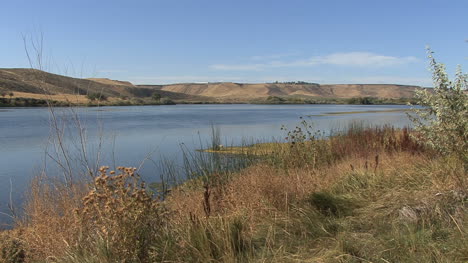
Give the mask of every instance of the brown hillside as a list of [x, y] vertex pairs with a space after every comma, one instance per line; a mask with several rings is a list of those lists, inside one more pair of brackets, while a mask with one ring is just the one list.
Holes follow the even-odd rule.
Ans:
[[287, 83], [271, 84], [267, 83], [255, 84], [221, 83], [207, 83], [205, 84], [177, 84], [160, 86], [161, 90], [195, 95], [220, 98], [245, 99], [251, 99], [272, 96], [290, 96], [294, 95], [320, 97], [339, 98], [364, 97], [395, 98], [410, 98], [414, 96], [414, 91], [420, 87], [414, 86], [388, 84], [333, 84], [329, 85], [309, 84], [285, 84]]
[[112, 85], [123, 86], [134, 86], [131, 82], [127, 81], [112, 80], [107, 78], [88, 78], [88, 80], [90, 80], [104, 84]]
[[162, 97], [168, 97], [175, 100], [188, 100], [209, 101], [211, 98], [206, 98], [156, 89], [142, 86], [140, 87], [135, 86], [129, 82], [111, 80], [107, 79], [84, 79], [68, 77], [32, 69], [0, 69], [0, 91], [5, 92], [13, 92], [23, 97], [32, 98], [44, 98], [33, 94], [48, 95], [74, 95], [81, 97], [93, 93], [98, 93], [106, 95], [108, 97], [138, 97], [136, 98], [150, 97], [155, 92], [160, 93]]
[[101, 93], [111, 97], [116, 97], [121, 95], [130, 96], [134, 95], [129, 89], [130, 87], [105, 84], [86, 79], [75, 78], [54, 74], [32, 69], [0, 69], [0, 87], [9, 91], [23, 92], [41, 94], [68, 94], [85, 95], [91, 93]]
[[334, 97], [346, 98], [355, 97], [368, 97], [391, 98], [409, 98], [413, 97], [416, 89], [421, 88], [417, 86], [386, 84], [331, 84], [329, 85], [320, 85], [324, 90], [328, 90], [332, 95]]
[[130, 82], [106, 79], [83, 79], [64, 76], [31, 69], [0, 69], [0, 91], [13, 92], [24, 94], [37, 94], [60, 95], [67, 94], [84, 96], [91, 93], [100, 93], [110, 97], [116, 97], [140, 98], [149, 97], [156, 92], [163, 96], [179, 101], [207, 101], [230, 102], [246, 102], [256, 99], [266, 98], [270, 96], [291, 96], [337, 98], [368, 97], [387, 98], [410, 98], [414, 96], [414, 91], [420, 87], [415, 86], [386, 84], [331, 84], [323, 85], [312, 83], [270, 83], [248, 84], [226, 82], [197, 84], [193, 83], [162, 85], [134, 85]]

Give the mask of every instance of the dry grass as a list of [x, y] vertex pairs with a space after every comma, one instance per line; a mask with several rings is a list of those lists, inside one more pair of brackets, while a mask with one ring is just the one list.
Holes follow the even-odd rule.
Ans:
[[20, 92], [16, 92], [12, 93], [14, 94], [13, 98], [27, 98], [40, 99], [56, 101], [67, 102], [82, 104], [86, 103], [90, 100], [84, 95], [80, 95], [62, 94], [55, 94], [51, 95], [43, 94], [30, 93]]
[[149, 194], [131, 169], [122, 168], [116, 177], [104, 167], [94, 183], [66, 189], [57, 184], [34, 183], [26, 210], [27, 214], [14, 231], [4, 234], [2, 246], [8, 255], [16, 255], [17, 262], [40, 260], [64, 262], [466, 262], [468, 258], [467, 190], [461, 188], [458, 178], [467, 177], [463, 167], [455, 157], [443, 158], [419, 146], [409, 139], [407, 130], [399, 131], [388, 128], [353, 130], [329, 139], [305, 143], [289, 142], [287, 149], [239, 172], [228, 174], [226, 179], [216, 174], [210, 176], [209, 180], [193, 180], [173, 188], [165, 201], [157, 201]]
[[78, 230], [75, 224], [74, 216], [72, 208], [80, 207], [81, 198], [87, 190], [86, 185], [75, 185], [71, 187], [65, 186], [62, 182], [42, 176], [36, 178], [32, 181], [24, 209], [25, 213], [23, 218], [17, 221], [16, 229], [19, 229], [21, 234], [19, 238], [28, 246], [28, 256], [33, 260], [38, 260], [62, 253], [68, 249], [71, 244], [75, 244], [78, 238], [77, 234]]
[[[13, 98], [27, 98], [40, 99], [54, 101], [67, 102], [67, 103], [83, 105], [89, 103], [90, 101], [87, 97], [86, 95], [61, 94], [50, 94], [52, 95], [44, 94], [31, 93], [19, 92], [15, 92], [12, 94], [14, 94]], [[113, 97], [109, 97], [107, 101], [100, 103], [102, 104], [111, 103], [120, 101], [120, 99], [118, 98]]]
[[[439, 262], [462, 262], [467, 259], [464, 253], [468, 252], [468, 243], [457, 243], [467, 234], [466, 219], [466, 200], [453, 177], [444, 174], [452, 164], [448, 165], [439, 160], [433, 160], [425, 156], [408, 153], [399, 154], [382, 154], [377, 170], [370, 166], [368, 160], [361, 158], [346, 159], [331, 167], [311, 170], [299, 169], [285, 171], [262, 165], [252, 167], [238, 174], [227, 184], [211, 190], [210, 203], [212, 214], [208, 219], [204, 209], [204, 189], [190, 190], [182, 188], [174, 192], [168, 201], [171, 210], [176, 211], [173, 219], [179, 225], [190, 225], [190, 217], [205, 218], [207, 223], [220, 218], [243, 218], [249, 242], [255, 244], [261, 243], [256, 255], [249, 261], [306, 262], [385, 262], [385, 258], [390, 262], [414, 262], [418, 257]], [[343, 206], [338, 205], [336, 214], [343, 214], [347, 216], [337, 218], [326, 211], [329, 205], [325, 203], [323, 209], [309, 203], [311, 193], [326, 193], [332, 197], [331, 202], [338, 200], [347, 200]], [[426, 228], [424, 235], [430, 235], [423, 240], [419, 240], [419, 231]], [[449, 250], [452, 255], [447, 257], [444, 253], [445, 246], [452, 246]], [[438, 239], [438, 234], [445, 235], [452, 240]], [[393, 238], [400, 238], [399, 243], [394, 244]], [[452, 169], [462, 172], [455, 165]], [[319, 211], [325, 211], [325, 216]]]
[[134, 86], [131, 82], [125, 81], [112, 80], [107, 78], [87, 78], [90, 80], [101, 83], [110, 85], [125, 86]]
[[339, 85], [299, 84], [291, 84], [281, 83], [275, 84], [271, 83], [249, 84], [231, 83], [228, 82], [224, 83], [218, 83], [196, 84], [192, 83], [163, 85], [161, 90], [193, 95], [215, 98], [230, 99], [239, 99], [243, 101], [247, 99], [262, 98], [266, 98], [269, 96], [291, 96], [298, 95], [322, 98], [341, 98], [364, 97], [395, 98], [410, 98], [414, 96], [414, 91], [419, 87], [413, 86], [407, 86], [387, 84], [377, 85], [370, 84], [358, 85], [343, 84]]

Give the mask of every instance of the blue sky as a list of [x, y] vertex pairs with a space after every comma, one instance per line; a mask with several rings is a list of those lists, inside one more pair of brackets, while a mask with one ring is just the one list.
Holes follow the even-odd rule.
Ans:
[[79, 77], [103, 77], [130, 81], [137, 84], [154, 84], [184, 82], [208, 82], [222, 81], [245, 82], [302, 81], [324, 83], [386, 83], [432, 85], [426, 57], [425, 45], [430, 45], [435, 52], [436, 58], [447, 65], [449, 72], [454, 72], [457, 64], [461, 64], [465, 70], [468, 63], [468, 1], [382, 1], [376, 0], [358, 1], [308, 1], [292, 0], [284, 1], [238, 0], [234, 1], [212, 0], [96, 1], [15, 0], [2, 2], [0, 6], [0, 67], [29, 67], [21, 36], [37, 38], [41, 31], [44, 36], [44, 64], [47, 71]]

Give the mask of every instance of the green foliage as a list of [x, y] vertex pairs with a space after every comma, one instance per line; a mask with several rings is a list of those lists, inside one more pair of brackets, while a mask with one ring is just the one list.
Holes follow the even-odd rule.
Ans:
[[170, 99], [166, 97], [164, 97], [160, 99], [160, 104], [165, 105], [175, 105], [175, 102]]
[[274, 103], [281, 103], [286, 101], [285, 99], [277, 96], [270, 96], [267, 98], [267, 102]]
[[152, 94], [152, 99], [156, 101], [162, 100], [160, 99], [162, 98], [161, 94], [155, 92], [155, 93]]
[[433, 56], [433, 52], [428, 48], [428, 56], [433, 76], [434, 88], [433, 93], [426, 90], [421, 90], [417, 91], [416, 97], [420, 105], [424, 106], [424, 108], [413, 108], [414, 115], [408, 115], [414, 124], [416, 130], [420, 136], [415, 136], [419, 141], [433, 148], [444, 155], [455, 155], [459, 157], [464, 161], [466, 170], [468, 162], [468, 95], [467, 91], [468, 79], [468, 75], [458, 67], [454, 81], [449, 80], [449, 76], [446, 72], [445, 65], [437, 62]]
[[56, 106], [69, 106], [69, 103], [57, 101], [48, 101], [44, 99], [24, 98], [13, 98], [15, 99], [0, 98], [0, 107], [46, 107], [50, 104]]
[[310, 196], [309, 201], [312, 205], [318, 209], [322, 214], [329, 216], [336, 216], [338, 217], [350, 215], [352, 211], [355, 206], [351, 201], [347, 199], [342, 197], [336, 196], [328, 192], [315, 192]]
[[94, 100], [101, 101], [105, 101], [107, 100], [107, 96], [101, 93], [89, 93], [87, 96], [88, 99], [92, 101], [96, 101]]
[[220, 150], [224, 147], [223, 146], [221, 143], [221, 131], [219, 127], [220, 126], [214, 126], [212, 123], [211, 128], [211, 149], [219, 151]]
[[346, 102], [349, 104], [355, 104], [370, 105], [375, 104], [377, 99], [376, 98], [366, 97], [354, 97], [356, 98], [351, 98]]
[[416, 103], [417, 102], [412, 99], [408, 98], [386, 98], [366, 97], [356, 97], [352, 98], [346, 99], [345, 103], [348, 104], [369, 105], [383, 105], [390, 104], [388, 105], [395, 104], [406, 104], [410, 102], [412, 103]]
[[337, 98], [317, 97], [295, 96], [285, 96], [281, 97], [277, 96], [269, 96], [267, 99], [263, 100], [258, 99], [250, 101], [250, 103], [255, 104], [347, 104], [370, 105], [392, 105], [396, 104], [401, 105], [405, 105], [409, 102], [413, 103], [417, 102], [412, 99], [408, 98], [384, 98], [366, 97], [344, 98]]

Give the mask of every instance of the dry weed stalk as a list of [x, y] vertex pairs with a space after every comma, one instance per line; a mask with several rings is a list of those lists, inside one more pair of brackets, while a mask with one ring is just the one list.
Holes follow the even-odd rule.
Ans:
[[[96, 177], [90, 191], [83, 199], [82, 208], [75, 209], [76, 219], [75, 224], [80, 227], [82, 239], [79, 243], [79, 247], [89, 243], [95, 242], [97, 238], [101, 238], [112, 250], [116, 254], [117, 258], [136, 258], [142, 261], [149, 256], [149, 244], [154, 243], [165, 224], [166, 212], [160, 201], [154, 198], [147, 190], [145, 184], [135, 172], [137, 168], [118, 167], [117, 172], [113, 171], [108, 172], [109, 167], [101, 167], [99, 171], [100, 175]], [[81, 247], [86, 250], [91, 248]]]

